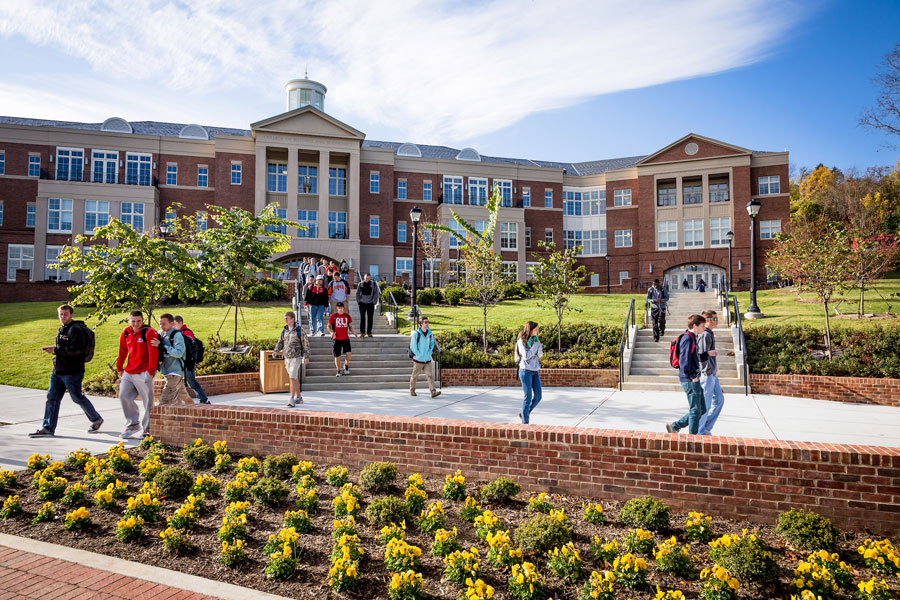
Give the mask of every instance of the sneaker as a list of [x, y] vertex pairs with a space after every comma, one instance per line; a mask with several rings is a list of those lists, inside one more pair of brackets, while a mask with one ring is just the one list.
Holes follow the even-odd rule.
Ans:
[[413, 397], [417, 396], [416, 392], [415, 391], [411, 391], [410, 394], [410, 396], [414, 396]]
[[43, 428], [27, 435], [32, 438], [49, 437], [54, 437], [54, 433], [47, 431]]
[[440, 390], [436, 390], [432, 392], [431, 393], [431, 397], [434, 398], [442, 394]]
[[669, 433], [677, 433], [677, 432], [672, 425], [672, 424], [667, 423], [665, 427], [666, 427], [666, 431]]
[[336, 372], [335, 377], [341, 377], [342, 373], [340, 370]]
[[131, 437], [135, 434], [140, 430], [140, 426], [134, 426], [132, 427], [127, 427], [120, 435], [121, 438], [126, 439]]
[[303, 399], [302, 397], [298, 397], [295, 399], [295, 403], [296, 405], [301, 404], [303, 403]]
[[104, 422], [102, 418], [99, 422], [92, 424], [88, 430], [88, 433], [97, 433]]
[[151, 432], [150, 434], [149, 430], [144, 430], [142, 436], [142, 438], [146, 438], [151, 437]]
[[207, 399], [202, 399], [204, 400], [199, 400], [200, 405], [201, 404], [205, 404], [208, 405], [212, 403]]
[[343, 374], [346, 375], [350, 375], [350, 370], [349, 366], [345, 365], [343, 369]]

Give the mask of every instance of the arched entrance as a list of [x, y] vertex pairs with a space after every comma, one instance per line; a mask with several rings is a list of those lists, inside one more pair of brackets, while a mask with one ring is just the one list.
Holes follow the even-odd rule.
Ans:
[[716, 265], [700, 263], [686, 264], [674, 267], [665, 271], [664, 278], [664, 283], [670, 292], [687, 291], [683, 287], [684, 282], [687, 281], [689, 290], [696, 290], [697, 285], [701, 279], [706, 283], [708, 289], [711, 289], [724, 280], [725, 276], [725, 269]]
[[324, 258], [330, 262], [334, 261], [336, 264], [340, 264], [340, 261], [324, 255], [320, 253], [310, 252], [303, 252], [280, 257], [274, 260], [283, 266], [283, 270], [273, 273], [273, 278], [285, 280], [289, 278], [291, 268], [294, 267], [298, 268], [302, 262], [306, 261], [310, 257], [314, 257], [317, 261]]

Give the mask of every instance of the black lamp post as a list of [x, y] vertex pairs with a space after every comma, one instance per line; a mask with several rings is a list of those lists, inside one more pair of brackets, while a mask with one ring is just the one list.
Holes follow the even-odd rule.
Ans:
[[746, 207], [751, 219], [751, 242], [750, 249], [751, 253], [750, 270], [750, 303], [745, 317], [751, 319], [763, 317], [757, 304], [756, 267], [756, 219], [761, 207], [761, 203], [755, 199], [747, 203]]
[[729, 231], [725, 234], [728, 241], [728, 292], [730, 293], [733, 287], [732, 270], [732, 248], [734, 236], [734, 231]]
[[607, 264], [607, 294], [610, 294], [610, 266], [611, 256], [607, 253], [605, 257]]
[[167, 234], [168, 234], [169, 228], [169, 224], [167, 220], [163, 220], [160, 224], [159, 227], [160, 237], [164, 239]]
[[422, 215], [422, 211], [418, 206], [414, 206], [410, 211], [410, 219], [413, 224], [412, 261], [411, 278], [411, 288], [410, 311], [407, 317], [415, 320], [418, 326], [418, 312], [416, 306], [416, 257], [417, 235], [418, 223]]

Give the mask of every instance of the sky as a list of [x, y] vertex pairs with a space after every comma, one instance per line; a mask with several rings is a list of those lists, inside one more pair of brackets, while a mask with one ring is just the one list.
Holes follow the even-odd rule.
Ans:
[[365, 133], [368, 139], [472, 147], [487, 155], [574, 162], [652, 153], [691, 132], [756, 150], [790, 150], [793, 167], [836, 166], [843, 169], [896, 164], [900, 152], [888, 137], [857, 126], [860, 110], [874, 103], [878, 90], [871, 82], [883, 55], [900, 43], [900, 1], [779, 0], [492, 0], [294, 0], [248, 3], [242, 0], [58, 1], [17, 0], [0, 6], [0, 115], [100, 123], [109, 116], [241, 128], [285, 110], [284, 82], [305, 75], [327, 85], [326, 112]]

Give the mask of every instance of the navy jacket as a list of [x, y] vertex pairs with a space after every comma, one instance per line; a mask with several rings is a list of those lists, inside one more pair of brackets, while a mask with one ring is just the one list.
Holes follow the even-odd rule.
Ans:
[[679, 343], [679, 380], [682, 382], [689, 382], [700, 377], [700, 361], [697, 349], [697, 340], [695, 335], [691, 331], [686, 331]]

